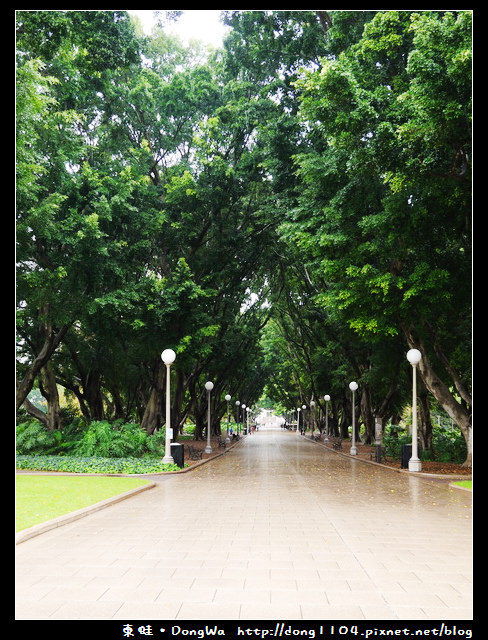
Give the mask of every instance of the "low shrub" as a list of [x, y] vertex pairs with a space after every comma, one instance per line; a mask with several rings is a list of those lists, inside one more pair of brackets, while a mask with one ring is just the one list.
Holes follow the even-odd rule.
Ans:
[[[442, 428], [433, 428], [432, 443], [432, 450], [419, 451], [419, 457], [423, 460], [432, 460], [440, 462], [451, 462], [460, 464], [466, 459], [466, 444], [463, 436], [459, 429], [449, 430]], [[402, 454], [402, 448], [404, 444], [411, 444], [412, 440], [410, 435], [405, 433], [401, 434], [397, 429], [394, 433], [386, 433], [383, 438], [383, 444], [386, 448], [386, 454], [394, 458], [400, 459]]]
[[145, 447], [145, 457], [161, 457], [164, 455], [165, 445], [165, 436], [166, 434], [164, 426], [146, 438]]
[[118, 420], [112, 423], [105, 421], [95, 421], [87, 425], [82, 419], [77, 418], [61, 430], [49, 431], [43, 424], [36, 420], [24, 421], [16, 427], [16, 452], [21, 455], [74, 455], [80, 457], [133, 458], [144, 457], [161, 459], [164, 455], [165, 441], [165, 430], [164, 426], [150, 436], [137, 424]]
[[466, 443], [464, 437], [459, 429], [446, 429], [442, 428], [434, 429], [433, 440], [434, 459], [441, 462], [450, 462], [461, 463], [466, 459], [467, 451]]
[[403, 445], [411, 443], [411, 436], [407, 434], [400, 435], [397, 433], [389, 435], [385, 434], [383, 438], [383, 445], [386, 450], [386, 455], [392, 457], [396, 459], [401, 459]]
[[26, 455], [17, 455], [17, 468], [25, 470], [48, 471], [79, 473], [108, 473], [143, 474], [176, 471], [180, 468], [175, 464], [162, 463], [160, 459], [135, 458], [131, 457], [113, 458], [90, 456], [85, 457], [45, 455], [30, 456]]
[[138, 425], [133, 423], [123, 424], [122, 421], [117, 421], [111, 424], [107, 421], [96, 421], [89, 424], [80, 440], [78, 441], [73, 450], [73, 455], [84, 457], [90, 456], [114, 458], [133, 457], [137, 457], [143, 454], [145, 448], [147, 436], [146, 432]]
[[22, 422], [16, 428], [16, 451], [20, 454], [30, 455], [53, 454], [64, 454], [69, 448], [71, 443], [64, 440], [61, 431], [50, 431], [40, 422], [36, 420]]

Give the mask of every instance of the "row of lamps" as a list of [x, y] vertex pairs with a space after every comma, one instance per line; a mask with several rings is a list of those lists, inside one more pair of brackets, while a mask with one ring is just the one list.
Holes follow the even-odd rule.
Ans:
[[[171, 444], [172, 434], [170, 410], [170, 368], [175, 360], [176, 356], [175, 352], [171, 349], [166, 349], [161, 353], [161, 358], [165, 365], [167, 370], [166, 381], [166, 416], [165, 453], [162, 462], [172, 464], [174, 460], [171, 454]], [[207, 392], [207, 403], [208, 407], [207, 424], [207, 444], [205, 450], [206, 454], [212, 453], [210, 420], [211, 416], [210, 409], [210, 396], [214, 385], [211, 381], [205, 382], [205, 388]], [[227, 433], [226, 442], [230, 443], [229, 430], [229, 403], [232, 397], [228, 394], [224, 397], [227, 402]], [[237, 411], [240, 405], [244, 416], [244, 410], [250, 411], [250, 408], [243, 404], [241, 405], [240, 401], [236, 401]]]
[[[407, 358], [413, 368], [412, 389], [412, 453], [409, 463], [409, 471], [421, 471], [421, 462], [418, 456], [417, 423], [416, 368], [422, 357], [420, 350], [410, 349], [407, 353]], [[165, 454], [163, 458], [163, 463], [174, 463], [171, 453], [171, 444], [172, 434], [170, 412], [170, 368], [176, 357], [175, 352], [171, 349], [166, 349], [162, 352], [161, 357], [167, 369], [166, 382], [166, 423]], [[354, 393], [359, 388], [356, 382], [352, 381], [349, 385], [352, 395], [352, 445], [350, 451], [350, 455], [357, 455], [355, 435], [355, 402]], [[210, 424], [210, 395], [214, 385], [209, 381], [204, 385], [207, 391], [208, 405], [207, 428], [207, 445], [204, 453], [213, 453], [210, 441], [211, 431]], [[232, 397], [228, 394], [224, 397], [227, 402], [227, 436], [226, 441], [230, 443], [229, 432], [229, 403]], [[326, 435], [328, 435], [328, 407], [329, 395], [323, 395], [326, 403]], [[297, 435], [299, 432], [300, 407], [297, 407]], [[243, 415], [247, 405], [242, 404]], [[239, 411], [240, 401], [236, 401], [236, 405]], [[313, 400], [310, 403], [313, 408], [315, 404]], [[301, 408], [306, 409], [305, 403]]]
[[[416, 370], [422, 356], [420, 351], [416, 349], [412, 349], [407, 352], [407, 358], [412, 366], [413, 372], [412, 386], [413, 390], [412, 397], [412, 454], [409, 463], [409, 471], [421, 471], [422, 467], [421, 462], [418, 456], [417, 414], [416, 377]], [[352, 392], [352, 439], [350, 455], [357, 455], [355, 424], [355, 392], [358, 388], [358, 384], [353, 380], [348, 386]], [[330, 395], [326, 394], [324, 398], [326, 405], [326, 438], [328, 439], [329, 430], [328, 429], [328, 402], [330, 399]], [[299, 421], [301, 409], [305, 410], [307, 405], [303, 404], [301, 408], [297, 407], [297, 427], [296, 432], [299, 433]], [[310, 403], [311, 409], [316, 405], [313, 399]]]

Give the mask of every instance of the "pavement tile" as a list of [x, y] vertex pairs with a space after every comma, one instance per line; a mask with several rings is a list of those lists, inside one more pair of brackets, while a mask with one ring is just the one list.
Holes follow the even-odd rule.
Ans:
[[343, 604], [338, 606], [303, 603], [300, 606], [302, 615], [301, 617], [306, 620], [324, 620], [356, 621], [365, 619], [363, 612], [359, 606]]
[[[426, 619], [433, 620], [444, 620], [442, 621], [451, 620], [455, 621], [466, 620], [472, 623], [473, 619], [472, 607], [458, 608], [441, 609], [433, 607], [427, 607], [422, 610], [426, 614]], [[467, 627], [470, 628], [472, 625], [468, 623]]]
[[366, 603], [361, 602], [360, 606], [365, 620], [377, 621], [384, 620], [394, 620], [395, 617], [391, 608], [385, 605], [370, 605]]
[[302, 612], [299, 604], [293, 602], [265, 604], [255, 601], [248, 603], [242, 603], [240, 610], [240, 619], [245, 620], [302, 620]]
[[[57, 600], [53, 602], [45, 600], [41, 602], [37, 601], [24, 600], [25, 605], [21, 608], [17, 608], [15, 616], [16, 620], [39, 620], [54, 619], [53, 617], [63, 604]], [[74, 619], [72, 616], [70, 619]]]
[[62, 602], [86, 602], [88, 603], [98, 601], [107, 589], [107, 586], [99, 585], [76, 587], [70, 586], [62, 584], [64, 585], [54, 587], [50, 586], [50, 590], [46, 597], [48, 600], [52, 601], [57, 599]]
[[88, 615], [90, 620], [103, 620], [112, 619], [121, 605], [121, 603], [113, 602], [97, 602], [91, 603], [88, 609], [84, 603], [76, 603], [70, 602], [62, 605], [54, 611], [50, 619], [55, 620], [86, 620]]
[[263, 589], [254, 589], [250, 590], [227, 587], [225, 588], [217, 588], [213, 600], [214, 603], [222, 602], [241, 603], [253, 603], [257, 601], [261, 603], [271, 603], [271, 591]]
[[189, 600], [193, 603], [208, 603], [212, 602], [215, 595], [216, 590], [214, 587], [202, 588], [196, 588], [192, 586], [188, 588], [170, 585], [166, 585], [159, 593], [155, 600], [157, 602], [163, 602], [168, 599], [182, 601]]
[[20, 584], [16, 584], [16, 593], [18, 598], [20, 598], [27, 603], [35, 603], [42, 599], [54, 590], [56, 585], [48, 582], [41, 584], [37, 583], [33, 585], [27, 586]]
[[228, 602], [208, 603], [202, 604], [198, 603], [184, 602], [179, 610], [175, 620], [196, 620], [209, 621], [213, 628], [214, 622], [220, 620], [236, 620], [240, 618], [240, 613], [241, 605], [238, 603]]
[[[125, 621], [133, 619], [141, 620], [175, 620], [182, 605], [181, 601], [177, 601], [167, 600], [168, 601], [148, 602], [138, 602], [126, 601], [122, 603], [118, 603], [117, 609], [110, 618], [108, 616], [104, 619], [124, 620]], [[110, 604], [107, 601], [107, 606]]]

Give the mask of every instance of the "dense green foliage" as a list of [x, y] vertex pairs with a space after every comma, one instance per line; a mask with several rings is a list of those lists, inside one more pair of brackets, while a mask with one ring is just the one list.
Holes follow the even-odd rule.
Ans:
[[[471, 287], [471, 11], [223, 11], [230, 30], [221, 51], [186, 48], [159, 25], [150, 37], [142, 36], [125, 11], [17, 11], [17, 176], [18, 408], [22, 422], [26, 411], [44, 425], [37, 436], [44, 451], [139, 455], [164, 423], [165, 368], [159, 354], [168, 347], [178, 354], [172, 371], [171, 419], [176, 439], [187, 418], [195, 422], [195, 439], [204, 437], [207, 412], [206, 380], [213, 380], [211, 432], [225, 428], [226, 392], [232, 395], [233, 419], [238, 419], [235, 400], [253, 407], [263, 394], [290, 411], [315, 398], [323, 425], [324, 393], [330, 394], [329, 419], [334, 431], [346, 433], [351, 414], [349, 381], [358, 381], [358, 416], [369, 441], [373, 437], [375, 416], [396, 423], [411, 396], [411, 368], [404, 355], [409, 348], [419, 348], [424, 356], [419, 366], [420, 435], [424, 450], [432, 447], [431, 395], [462, 431], [470, 463], [471, 422]], [[65, 425], [58, 388], [87, 424], [75, 437], [62, 433]], [[47, 412], [33, 405], [27, 395], [37, 387], [46, 400]], [[20, 446], [28, 451], [27, 433]]]
[[16, 438], [16, 450], [19, 455], [66, 455], [80, 457], [124, 458], [162, 458], [164, 454], [165, 440], [165, 429], [161, 430], [149, 436], [138, 424], [124, 424], [120, 421], [111, 422], [105, 421], [95, 421], [83, 426], [73, 429], [73, 425], [54, 431], [49, 431], [39, 422], [33, 420], [17, 425]]
[[117, 425], [112, 425], [106, 421], [91, 422], [79, 442], [74, 447], [73, 452], [75, 456], [85, 457], [95, 455], [103, 457], [138, 457], [142, 452], [148, 436], [137, 424]]
[[[466, 457], [466, 443], [459, 430], [450, 430], [434, 428], [432, 440], [431, 449], [426, 449], [421, 451], [420, 456], [421, 460], [432, 460], [440, 462], [445, 462], [462, 463]], [[391, 434], [388, 429], [383, 438], [383, 445], [385, 446], [387, 455], [397, 459], [401, 458], [403, 445], [411, 443], [411, 437], [407, 434]]]
[[175, 464], [168, 464], [156, 459], [143, 459], [127, 457], [121, 458], [107, 458], [96, 456], [81, 457], [73, 456], [35, 456], [17, 455], [16, 460], [16, 465], [18, 469], [41, 471], [52, 471], [76, 473], [98, 473], [105, 474], [109, 473], [124, 474], [144, 474], [174, 471], [179, 471], [179, 467]]

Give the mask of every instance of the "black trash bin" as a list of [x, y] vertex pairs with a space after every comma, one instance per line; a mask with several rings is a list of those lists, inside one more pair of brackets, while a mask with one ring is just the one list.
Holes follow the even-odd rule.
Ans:
[[412, 455], [412, 444], [405, 444], [402, 446], [401, 459], [401, 468], [404, 469], [408, 469], [409, 467], [409, 461]]
[[174, 462], [178, 467], [183, 468], [184, 464], [184, 445], [179, 443], [171, 443], [170, 447], [171, 449], [171, 455], [173, 458]]

